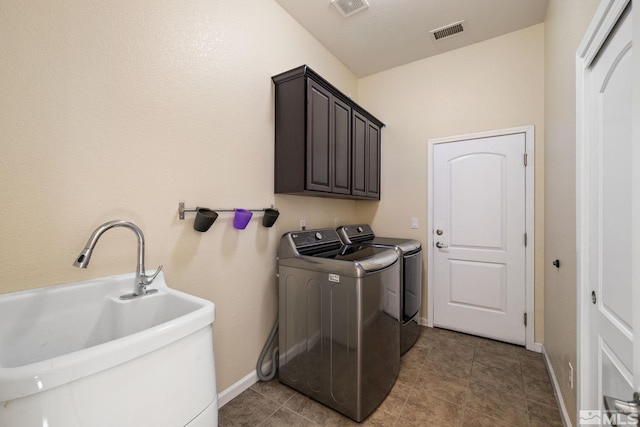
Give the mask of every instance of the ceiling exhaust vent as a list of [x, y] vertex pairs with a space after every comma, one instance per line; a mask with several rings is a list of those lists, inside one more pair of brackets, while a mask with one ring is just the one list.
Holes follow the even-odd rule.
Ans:
[[464, 31], [463, 25], [465, 21], [460, 21], [455, 23], [444, 26], [430, 31], [435, 41], [458, 34]]
[[348, 17], [352, 15], [369, 7], [368, 1], [364, 0], [332, 0], [331, 3], [337, 7], [344, 17]]

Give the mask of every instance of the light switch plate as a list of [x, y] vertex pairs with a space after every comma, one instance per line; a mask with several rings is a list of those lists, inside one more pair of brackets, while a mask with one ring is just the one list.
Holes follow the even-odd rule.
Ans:
[[413, 217], [415, 218], [411, 218], [411, 229], [418, 229], [418, 218], [417, 218]]

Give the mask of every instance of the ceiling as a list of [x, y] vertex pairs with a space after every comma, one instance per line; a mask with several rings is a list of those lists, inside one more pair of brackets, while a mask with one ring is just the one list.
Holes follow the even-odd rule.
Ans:
[[[330, 0], [274, 0], [351, 70], [358, 78], [485, 40], [543, 22], [545, 17], [548, 0], [368, 0], [369, 7], [345, 17]], [[463, 20], [463, 32], [435, 41], [430, 31]], [[363, 0], [340, 0], [343, 5]]]

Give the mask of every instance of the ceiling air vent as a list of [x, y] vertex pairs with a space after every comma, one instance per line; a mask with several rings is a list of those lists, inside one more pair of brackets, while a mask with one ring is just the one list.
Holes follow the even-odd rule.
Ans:
[[437, 29], [431, 30], [430, 32], [436, 41], [462, 32], [464, 31], [463, 25], [465, 21], [460, 21], [455, 23], [444, 26]]
[[332, 0], [331, 3], [336, 6], [341, 13], [346, 17], [350, 16], [369, 7], [369, 3], [365, 0]]

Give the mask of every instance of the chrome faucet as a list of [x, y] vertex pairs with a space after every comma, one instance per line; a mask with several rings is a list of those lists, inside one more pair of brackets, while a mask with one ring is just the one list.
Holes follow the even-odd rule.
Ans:
[[94, 248], [102, 234], [113, 227], [124, 227], [130, 229], [136, 234], [138, 241], [138, 262], [137, 266], [133, 293], [121, 296], [120, 299], [129, 299], [157, 292], [157, 289], [151, 289], [147, 290], [146, 286], [150, 285], [162, 269], [162, 265], [150, 276], [146, 275], [144, 264], [144, 236], [140, 228], [133, 223], [121, 220], [114, 220], [101, 225], [91, 235], [85, 247], [72, 265], [80, 268], [87, 268]]

